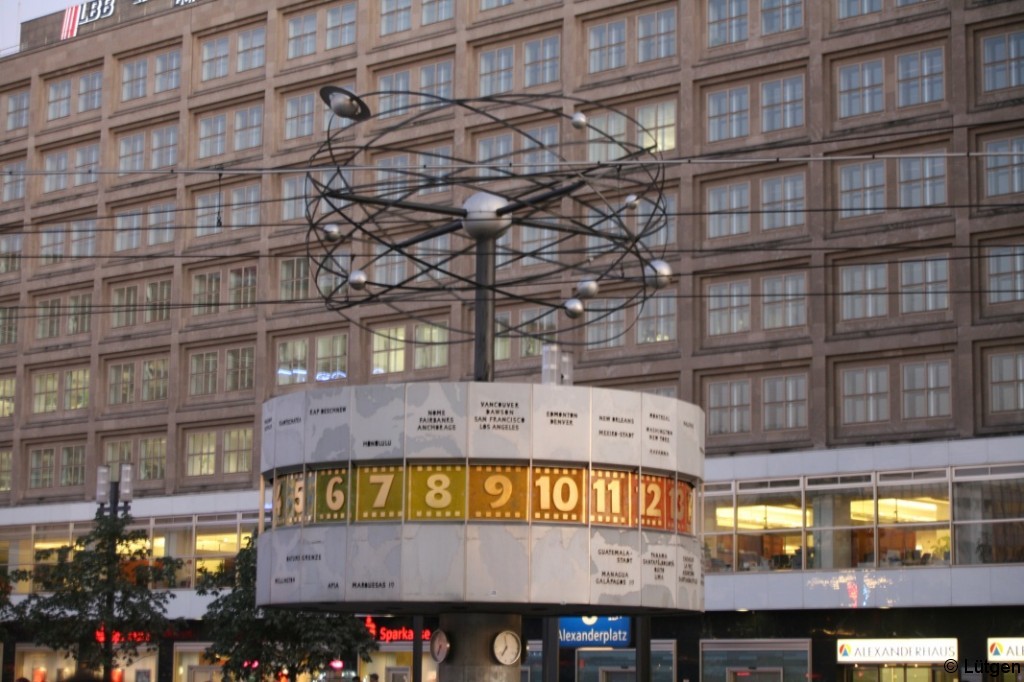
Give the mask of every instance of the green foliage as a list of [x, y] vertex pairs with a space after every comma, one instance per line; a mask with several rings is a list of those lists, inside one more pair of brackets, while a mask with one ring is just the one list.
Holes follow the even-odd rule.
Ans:
[[[13, 572], [11, 577], [14, 582], [31, 581], [35, 590], [15, 608], [15, 615], [36, 643], [61, 651], [75, 659], [80, 670], [96, 670], [117, 665], [126, 666], [155, 644], [174, 624], [164, 615], [173, 593], [156, 585], [172, 585], [182, 561], [167, 557], [153, 558], [145, 530], [130, 530], [132, 519], [127, 510], [113, 516], [101, 508], [97, 512], [93, 529], [70, 545], [35, 553], [36, 564], [32, 570]], [[114, 633], [110, 644], [101, 643], [106, 632]]]
[[[339, 613], [299, 611], [276, 608], [259, 608], [256, 603], [256, 548], [254, 536], [238, 553], [235, 561], [224, 565], [217, 571], [206, 574], [199, 580], [198, 594], [214, 596], [203, 619], [208, 637], [213, 643], [204, 651], [210, 660], [221, 660], [224, 674], [230, 679], [271, 678], [286, 670], [292, 679], [303, 673], [315, 673], [326, 669], [331, 661], [340, 658], [352, 661], [358, 656], [368, 661], [368, 653], [377, 647], [366, 629], [353, 615]], [[260, 666], [254, 670], [247, 664], [257, 660]]]

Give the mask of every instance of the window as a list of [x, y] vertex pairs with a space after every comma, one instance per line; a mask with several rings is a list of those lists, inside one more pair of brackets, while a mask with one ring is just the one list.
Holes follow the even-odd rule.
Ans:
[[31, 372], [32, 394], [32, 414], [46, 414], [69, 413], [89, 408], [90, 372], [88, 367], [80, 368], [50, 369]]
[[79, 186], [96, 183], [97, 179], [96, 173], [99, 169], [99, 143], [91, 143], [79, 147], [74, 150], [74, 168], [73, 183], [75, 187]]
[[339, 6], [328, 8], [326, 16], [326, 50], [355, 44], [357, 31], [357, 4], [353, 2], [347, 2]]
[[192, 316], [214, 315], [218, 312], [220, 301], [220, 272], [214, 272], [192, 274]]
[[125, 102], [145, 97], [147, 92], [148, 58], [139, 58], [122, 62], [121, 67], [121, 100]]
[[708, 427], [710, 435], [749, 433], [751, 429], [751, 405], [750, 380], [726, 381], [708, 383]]
[[140, 481], [157, 480], [162, 480], [165, 474], [166, 460], [166, 436], [161, 436], [139, 437], [138, 477]]
[[22, 259], [22, 234], [4, 234], [0, 233], [0, 274], [19, 272]]
[[708, 47], [714, 47], [744, 41], [748, 38], [748, 0], [708, 0]]
[[316, 49], [317, 19], [316, 13], [306, 14], [306, 15], [291, 17], [287, 19], [287, 59], [293, 59], [315, 53]]
[[395, 373], [399, 373], [405, 371], [405, 347], [406, 331], [405, 326], [394, 326], [392, 327], [379, 327], [371, 330], [371, 373], [375, 375]]
[[637, 59], [640, 63], [671, 57], [676, 54], [676, 11], [674, 7], [669, 7], [658, 11], [642, 14], [637, 17]]
[[847, 19], [853, 17], [874, 13], [878, 13], [882, 11], [882, 0], [837, 0], [839, 7], [839, 15], [840, 19]]
[[124, 405], [133, 402], [135, 395], [135, 364], [130, 362], [108, 364], [107, 391], [107, 400], [109, 405]]
[[841, 371], [842, 399], [842, 424], [853, 424], [884, 421], [889, 420], [889, 367], [866, 367], [864, 368], [848, 369]]
[[1024, 31], [1017, 30], [1006, 33], [985, 37], [982, 41], [982, 55], [983, 89], [988, 92], [1024, 86]]
[[1010, 138], [990, 141], [986, 142], [984, 146], [985, 154], [985, 183], [986, 195], [990, 197], [1024, 192], [1024, 136], [1015, 136]]
[[0, 492], [9, 492], [12, 488], [13, 456], [13, 452], [8, 448], [0, 448]]
[[18, 305], [4, 304], [0, 304], [0, 345], [8, 345], [17, 343], [18, 339], [18, 323], [20, 311]]
[[525, 358], [540, 356], [544, 344], [552, 342], [557, 329], [557, 311], [544, 308], [527, 308], [520, 311], [518, 330], [521, 336], [520, 343], [520, 356]]
[[884, 211], [885, 207], [885, 168], [884, 161], [870, 161], [842, 165], [839, 170], [840, 180], [840, 218], [847, 218], [863, 216]]
[[900, 289], [901, 313], [905, 314], [948, 309], [949, 281], [948, 258], [942, 257], [900, 262]]
[[24, 199], [25, 193], [25, 185], [26, 161], [16, 161], [0, 165], [0, 173], [2, 173], [2, 195], [0, 198], [4, 202], [14, 201]]
[[897, 86], [898, 90], [897, 103], [899, 108], [944, 100], [944, 57], [941, 47], [924, 50], [900, 55], [897, 58]]
[[514, 47], [508, 46], [480, 52], [480, 65], [479, 88], [481, 97], [512, 91], [513, 87], [514, 57]]
[[314, 133], [315, 107], [314, 94], [308, 93], [287, 98], [285, 105], [285, 140], [291, 140], [302, 137], [309, 137]]
[[411, 0], [380, 0], [380, 34], [383, 36], [399, 32], [407, 31], [411, 29]]
[[510, 5], [512, 2], [512, 0], [480, 0], [480, 9], [484, 11], [504, 6]]
[[28, 485], [29, 489], [48, 488], [53, 487], [54, 481], [55, 450], [51, 447], [30, 448], [29, 455], [29, 470]]
[[776, 431], [794, 429], [802, 429], [807, 427], [807, 376], [803, 374], [766, 377], [762, 381], [763, 425], [764, 431]]
[[415, 350], [414, 355], [414, 370], [439, 368], [446, 367], [448, 363], [448, 345], [449, 339], [448, 328], [442, 324], [434, 324], [425, 323], [414, 325]]
[[133, 209], [126, 211], [120, 211], [115, 214], [115, 251], [119, 252], [137, 249], [139, 245], [143, 219], [143, 213], [141, 209]]
[[91, 294], [85, 293], [70, 293], [61, 295], [51, 295], [46, 298], [42, 297], [35, 299], [35, 306], [37, 311], [36, 330], [36, 336], [37, 340], [88, 333], [91, 325]]
[[236, 72], [243, 72], [263, 67], [265, 63], [265, 56], [266, 32], [265, 27], [261, 26], [238, 32], [236, 46]]
[[597, 73], [626, 66], [626, 20], [617, 20], [588, 27], [588, 73]]
[[80, 76], [78, 82], [78, 112], [81, 113], [100, 109], [102, 104], [102, 72], [95, 72]]
[[806, 324], [806, 276], [802, 274], [797, 274], [763, 277], [762, 282], [762, 324], [764, 329], [774, 329], [786, 327], [802, 326]]
[[283, 339], [277, 342], [277, 386], [306, 383], [312, 373], [313, 381], [320, 382], [341, 380], [347, 378], [347, 364], [348, 334], [344, 332], [328, 332], [300, 338]]
[[761, 122], [762, 132], [769, 132], [789, 128], [800, 127], [804, 126], [804, 93], [802, 76], [791, 76], [784, 78], [762, 82], [761, 87]]
[[159, 54], [155, 57], [154, 74], [154, 94], [178, 89], [180, 84], [181, 54], [179, 48]]
[[8, 132], [28, 127], [29, 105], [29, 93], [27, 89], [23, 91], [8, 93], [7, 98], [7, 105], [6, 128]]
[[226, 349], [226, 367], [225, 388], [226, 392], [235, 392], [245, 390], [250, 390], [254, 387], [255, 369], [255, 348], [251, 346]]
[[201, 81], [207, 81], [227, 77], [229, 70], [229, 40], [227, 36], [223, 36], [204, 41], [201, 47]]
[[382, 92], [378, 102], [379, 116], [384, 117], [401, 115], [409, 112], [410, 101], [408, 92], [410, 88], [410, 71], [404, 70], [379, 76], [378, 81], [378, 90]]
[[746, 137], [749, 133], [750, 104], [748, 87], [742, 86], [714, 92], [708, 93], [708, 140], [712, 142], [741, 137]]
[[284, 176], [281, 181], [281, 218], [286, 221], [305, 218], [305, 202], [307, 177], [303, 175], [295, 175], [293, 176]]
[[625, 325], [624, 299], [618, 298], [606, 298], [599, 301], [589, 301], [586, 313], [586, 333], [587, 347], [592, 350], [618, 347], [624, 345]]
[[453, 13], [454, 0], [422, 0], [421, 5], [422, 12], [421, 21], [422, 26], [452, 19]]
[[881, 59], [840, 67], [839, 72], [839, 117], [846, 118], [884, 111], [883, 72], [883, 63]]
[[1005, 246], [991, 246], [986, 248], [987, 282], [987, 295], [988, 303], [993, 304], [1024, 301], [1024, 245], [1007, 245]]
[[636, 344], [660, 343], [675, 340], [677, 335], [677, 318], [676, 291], [661, 291], [646, 301], [638, 314], [636, 328]]
[[111, 297], [112, 315], [111, 328], [120, 328], [134, 326], [137, 322], [138, 296], [138, 288], [134, 285], [126, 285], [113, 288]]
[[148, 323], [166, 321], [170, 319], [170, 305], [171, 283], [169, 279], [146, 283], [146, 294], [144, 314], [144, 322]]
[[708, 238], [713, 239], [750, 233], [750, 187], [748, 182], [735, 183], [737, 184], [714, 186], [707, 191], [708, 225]]
[[120, 174], [126, 174], [144, 170], [145, 166], [146, 136], [144, 132], [136, 132], [128, 134], [124, 134], [118, 138], [118, 169]]
[[[453, 62], [450, 58], [431, 64], [420, 66], [420, 92], [429, 95], [439, 98], [451, 98], [453, 93]], [[432, 106], [438, 103], [433, 98], [423, 97], [422, 106]], [[449, 148], [448, 156], [452, 155]]]
[[542, 38], [527, 40], [524, 45], [524, 63], [525, 67], [524, 82], [526, 88], [559, 81], [560, 65], [560, 36], [555, 35]]
[[250, 471], [252, 463], [252, 426], [226, 426], [217, 429], [187, 432], [185, 436], [185, 472], [187, 477], [213, 476], [218, 473], [242, 473]]
[[16, 376], [2, 376], [0, 379], [0, 418], [9, 418], [15, 415], [17, 401], [16, 380]]
[[801, 28], [803, 24], [803, 0], [761, 0], [761, 34], [767, 35], [789, 31]]
[[991, 411], [997, 413], [1024, 410], [1024, 352], [997, 352], [989, 356], [990, 370], [990, 393]]
[[44, 169], [46, 173], [44, 180], [44, 192], [48, 193], [65, 189], [68, 182], [68, 152], [64, 150], [47, 153], [44, 157]]
[[282, 258], [279, 262], [279, 297], [283, 302], [305, 300], [309, 298], [309, 287], [310, 283], [309, 262], [306, 256]]
[[168, 392], [169, 370], [168, 360], [164, 357], [154, 359], [146, 359], [141, 362], [141, 401], [146, 402], [166, 400]]
[[199, 119], [199, 149], [198, 158], [203, 159], [224, 154], [226, 150], [226, 114], [221, 113]]
[[789, 175], [766, 178], [761, 181], [761, 204], [763, 212], [761, 218], [761, 227], [765, 230], [779, 229], [804, 225], [805, 191], [805, 177], [802, 173]]
[[60, 486], [78, 486], [84, 484], [85, 458], [85, 445], [62, 446], [59, 465], [60, 477], [59, 481]]
[[636, 119], [641, 128], [640, 137], [637, 141], [642, 147], [658, 152], [668, 151], [676, 148], [676, 102], [672, 100], [648, 104], [638, 105], [636, 109]]
[[176, 124], [151, 130], [151, 152], [150, 167], [154, 169], [172, 166], [177, 163], [178, 128]]
[[951, 363], [947, 360], [937, 361], [905, 363], [902, 367], [903, 419], [918, 419], [951, 416]]
[[746, 332], [750, 330], [750, 281], [739, 281], [712, 285], [708, 289], [708, 326], [709, 334], [713, 336]]
[[71, 112], [71, 78], [66, 78], [58, 81], [49, 83], [47, 89], [48, 95], [47, 116], [47, 120], [52, 120], [69, 116]]
[[933, 157], [920, 157], [900, 158], [899, 163], [899, 203], [902, 208], [942, 205], [946, 203], [946, 169], [945, 158], [937, 156]]
[[885, 264], [861, 264], [840, 267], [841, 320], [847, 320], [886, 316], [888, 311], [887, 306], [888, 295], [887, 268]]
[[189, 358], [189, 395], [194, 397], [212, 395], [216, 393], [217, 389], [218, 361], [218, 351], [205, 351], [191, 354]]

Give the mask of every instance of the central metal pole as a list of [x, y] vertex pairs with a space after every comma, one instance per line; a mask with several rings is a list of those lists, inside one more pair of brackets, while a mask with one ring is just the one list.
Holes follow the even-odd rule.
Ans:
[[494, 378], [495, 304], [494, 287], [496, 272], [496, 238], [492, 236], [477, 237], [476, 246], [475, 333], [474, 338], [474, 380], [482, 382], [492, 382]]

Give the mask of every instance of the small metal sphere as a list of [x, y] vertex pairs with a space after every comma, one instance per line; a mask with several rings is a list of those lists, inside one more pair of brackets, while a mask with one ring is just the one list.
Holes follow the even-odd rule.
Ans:
[[342, 237], [340, 225], [332, 223], [324, 226], [323, 229], [323, 236], [326, 241], [331, 242], [336, 242]]
[[571, 319], [576, 319], [582, 316], [585, 312], [585, 307], [583, 302], [577, 298], [567, 299], [563, 306], [566, 314]]
[[666, 262], [659, 259], [651, 260], [645, 269], [644, 276], [646, 284], [656, 289], [664, 288], [670, 284], [671, 277], [673, 273], [670, 265]]
[[625, 198], [624, 206], [629, 209], [636, 209], [639, 204], [639, 197], [634, 194], [628, 194]]
[[347, 281], [349, 286], [354, 290], [361, 290], [365, 288], [368, 282], [368, 277], [365, 271], [357, 269], [350, 272]]
[[468, 235], [474, 239], [497, 238], [511, 226], [511, 216], [498, 216], [497, 211], [506, 205], [506, 200], [499, 196], [485, 192], [479, 192], [470, 196], [463, 205], [466, 215], [462, 221], [463, 227]]
[[589, 279], [580, 281], [576, 286], [576, 290], [577, 296], [581, 299], [587, 299], [592, 298], [598, 294], [600, 287], [598, 281]]
[[571, 121], [571, 125], [576, 129], [582, 129], [586, 127], [588, 123], [588, 118], [585, 113], [581, 112], [577, 112], [572, 115]]

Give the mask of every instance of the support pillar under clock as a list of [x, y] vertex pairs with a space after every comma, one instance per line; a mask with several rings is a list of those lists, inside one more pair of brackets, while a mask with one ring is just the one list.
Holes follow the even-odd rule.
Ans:
[[[509, 630], [521, 636], [521, 616], [514, 614], [441, 614], [439, 626], [448, 634], [452, 646], [449, 655], [438, 667], [438, 682], [519, 682], [520, 676], [521, 656], [514, 664], [504, 665], [496, 660], [493, 649], [494, 638], [501, 632]], [[525, 642], [522, 647], [525, 654]]]

